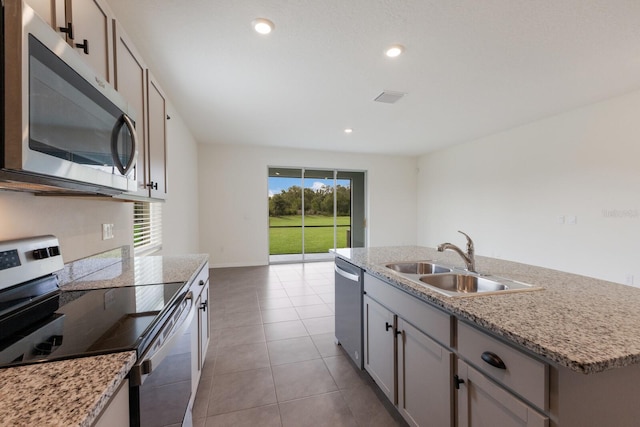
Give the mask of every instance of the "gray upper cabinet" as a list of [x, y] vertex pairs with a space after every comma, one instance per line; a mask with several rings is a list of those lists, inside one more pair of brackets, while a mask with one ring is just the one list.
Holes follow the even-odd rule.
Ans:
[[147, 68], [141, 56], [123, 29], [117, 22], [113, 20], [113, 25], [115, 37], [114, 62], [115, 66], [115, 88], [136, 111], [135, 124], [138, 140], [138, 157], [134, 172], [138, 184], [137, 189], [132, 195], [143, 197], [148, 197], [149, 193], [148, 179], [147, 120], [147, 87], [146, 80]]
[[166, 97], [153, 75], [147, 69], [147, 92], [148, 100], [147, 104], [148, 142], [148, 163], [149, 177], [148, 181], [149, 191], [149, 196], [156, 199], [166, 199], [168, 191], [167, 166], [166, 125], [166, 120], [168, 119], [166, 103]]
[[114, 73], [113, 64], [111, 60], [113, 49], [113, 36], [111, 23], [114, 17], [111, 11], [104, 0], [27, 0], [26, 3], [44, 20], [65, 39], [67, 43], [76, 49], [80, 55], [103, 80], [113, 84]]

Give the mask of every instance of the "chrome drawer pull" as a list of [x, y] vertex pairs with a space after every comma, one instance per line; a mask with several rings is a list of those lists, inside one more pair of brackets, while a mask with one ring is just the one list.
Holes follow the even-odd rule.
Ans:
[[483, 361], [496, 368], [501, 369], [506, 369], [506, 366], [500, 357], [494, 353], [486, 351], [482, 353], [481, 357]]

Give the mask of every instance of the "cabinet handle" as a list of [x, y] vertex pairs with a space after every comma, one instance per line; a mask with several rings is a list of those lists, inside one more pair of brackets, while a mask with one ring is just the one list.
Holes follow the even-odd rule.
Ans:
[[385, 330], [388, 331], [389, 331], [389, 329], [393, 327], [392, 325], [387, 322], [385, 322]]
[[457, 376], [459, 375], [454, 375], [454, 385], [457, 390], [461, 389], [460, 388], [460, 385], [465, 383], [465, 381], [459, 377]]
[[151, 181], [147, 186], [148, 187], [152, 189], [157, 190], [158, 188], [158, 183], [156, 182]]
[[77, 48], [81, 48], [85, 54], [89, 55], [89, 47], [88, 40], [86, 39], [84, 39], [82, 44], [78, 43], [75, 44], [76, 49]]
[[206, 301], [202, 303], [201, 302], [200, 308], [202, 311], [206, 311], [206, 310], [208, 306], [208, 300]]
[[496, 368], [501, 369], [506, 369], [506, 366], [500, 357], [494, 353], [487, 351], [482, 353], [481, 357], [483, 361]]
[[63, 33], [66, 33], [69, 39], [72, 40], [74, 39], [73, 28], [72, 23], [70, 22], [68, 22], [66, 27], [59, 27], [59, 31]]
[[204, 286], [205, 282], [204, 284], [204, 280], [200, 280], [199, 282], [199, 286]]

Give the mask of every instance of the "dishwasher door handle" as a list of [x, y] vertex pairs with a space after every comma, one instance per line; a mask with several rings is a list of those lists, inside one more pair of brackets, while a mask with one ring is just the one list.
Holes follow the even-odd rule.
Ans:
[[335, 266], [335, 272], [341, 276], [347, 279], [355, 282], [359, 282], [360, 281], [360, 277], [359, 275], [348, 272], [341, 269], [336, 265]]

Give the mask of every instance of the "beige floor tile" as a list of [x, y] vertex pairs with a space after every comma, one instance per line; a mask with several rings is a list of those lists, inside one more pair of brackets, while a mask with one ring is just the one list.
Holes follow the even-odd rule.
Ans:
[[263, 299], [259, 300], [261, 310], [266, 310], [284, 308], [289, 308], [294, 307], [290, 300], [285, 293], [285, 297], [271, 298]]
[[268, 287], [270, 288], [261, 289], [257, 291], [258, 299], [261, 304], [263, 300], [281, 298], [287, 298], [288, 296], [283, 287], [278, 288], [274, 288]]
[[323, 304], [323, 301], [316, 295], [301, 295], [299, 296], [290, 296], [291, 301], [295, 307]]
[[298, 320], [299, 318], [295, 309], [291, 307], [292, 308], [284, 308], [264, 310], [262, 312], [262, 319], [263, 323], [270, 323], [286, 321], [294, 320]]
[[359, 386], [366, 383], [364, 375], [353, 365], [346, 355], [340, 355], [327, 357], [323, 359], [336, 383], [340, 389]]
[[272, 369], [278, 402], [282, 402], [325, 393], [338, 390], [337, 386], [321, 358], [320, 359], [306, 361], [283, 365], [275, 366]]
[[296, 287], [285, 287], [286, 292], [289, 297], [298, 296], [310, 295], [314, 295], [317, 293], [311, 287], [307, 286], [300, 286]]
[[308, 337], [302, 337], [268, 342], [267, 345], [272, 366], [296, 362], [321, 358], [320, 354], [315, 347], [311, 338], [307, 336]]
[[269, 367], [270, 363], [266, 345], [266, 343], [254, 343], [222, 348], [218, 352], [215, 360], [214, 375], [245, 370]]
[[301, 319], [305, 319], [321, 317], [332, 316], [335, 314], [333, 312], [326, 304], [322, 303], [323, 304], [311, 305], [299, 306], [295, 307], [298, 314]]
[[238, 312], [226, 313], [222, 320], [221, 324], [212, 324], [212, 329], [217, 329], [224, 328], [222, 329], [237, 327], [241, 326], [258, 325], [262, 324], [260, 312], [256, 310], [257, 311], [243, 312]]
[[327, 304], [335, 304], [335, 293], [319, 293], [318, 295], [323, 302]]
[[217, 346], [218, 349], [237, 345], [264, 342], [266, 341], [262, 325], [252, 325], [246, 326], [222, 329], [219, 336]]
[[292, 338], [308, 336], [308, 333], [302, 321], [298, 320], [281, 322], [264, 324], [265, 337], [267, 341], [272, 341]]
[[270, 405], [261, 407], [248, 409], [229, 413], [213, 416], [206, 419], [206, 427], [280, 427], [281, 423], [280, 414], [278, 405]]
[[[362, 426], [379, 427], [384, 427], [403, 426], [407, 423], [394, 419], [387, 410], [376, 394], [369, 385], [364, 384], [356, 387], [341, 390], [340, 392], [355, 418], [358, 424]], [[395, 416], [399, 417], [399, 413]]]
[[310, 335], [317, 335], [327, 333], [333, 333], [335, 330], [335, 316], [325, 316], [327, 317], [322, 317], [306, 319], [302, 320]]
[[279, 404], [282, 423], [283, 427], [336, 427], [357, 426], [356, 422], [341, 394], [338, 391], [317, 396], [310, 397], [298, 400], [290, 401]]
[[276, 402], [275, 388], [270, 367], [261, 369], [251, 370], [218, 375], [214, 375], [210, 399], [208, 407], [208, 416], [268, 405]]
[[311, 337], [315, 345], [322, 357], [342, 355], [344, 352], [341, 346], [335, 343], [335, 337], [334, 333], [325, 333], [327, 334], [312, 335]]

